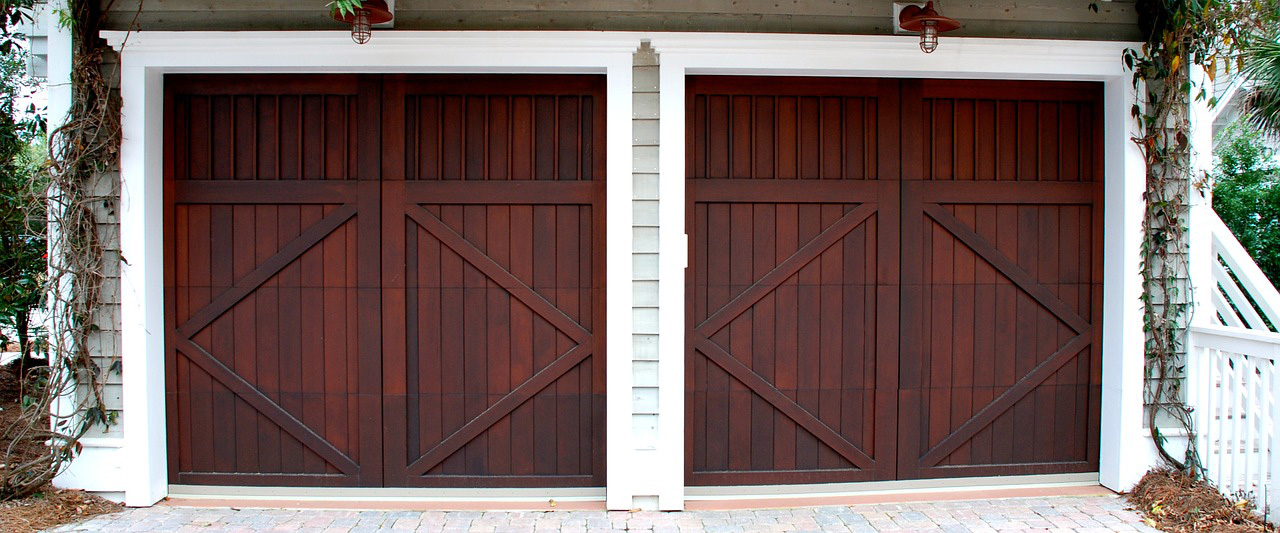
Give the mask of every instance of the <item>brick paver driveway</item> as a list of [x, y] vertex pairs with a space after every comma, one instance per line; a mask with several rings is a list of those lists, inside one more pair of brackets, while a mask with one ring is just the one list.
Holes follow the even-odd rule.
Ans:
[[522, 531], [540, 530], [569, 532], [650, 531], [655, 533], [695, 531], [716, 532], [796, 531], [885, 532], [951, 532], [1034, 531], [1073, 532], [1158, 531], [1142, 524], [1140, 517], [1116, 496], [1066, 496], [1060, 497], [814, 507], [779, 509], [717, 511], [653, 512], [561, 511], [548, 512], [402, 511], [337, 511], [319, 510], [198, 508], [163, 505], [101, 516], [82, 523], [59, 528], [52, 531], [207, 532], [287, 531], [296, 533], [392, 531], [407, 532], [465, 531], [476, 532]]

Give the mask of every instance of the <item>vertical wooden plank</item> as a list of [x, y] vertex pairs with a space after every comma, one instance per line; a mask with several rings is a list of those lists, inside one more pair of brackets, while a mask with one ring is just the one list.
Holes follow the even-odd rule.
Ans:
[[[974, 367], [972, 411], [978, 412], [991, 402], [995, 395], [995, 382], [996, 366], [1000, 364], [996, 351], [998, 329], [1002, 327], [996, 295], [1001, 277], [985, 260], [975, 260], [975, 290], [974, 301], [976, 309], [974, 316], [975, 333], [974, 344]], [[994, 243], [997, 232], [997, 208], [991, 205], [976, 206], [975, 228], [979, 235]], [[971, 459], [974, 464], [991, 464], [992, 443], [990, 427], [978, 432], [971, 444]]]
[[1019, 129], [1019, 104], [1015, 101], [1001, 100], [997, 102], [995, 111], [996, 139], [997, 180], [1014, 181], [1019, 180], [1020, 164], [1019, 140], [1021, 133]]
[[[491, 280], [486, 280], [487, 349], [486, 353], [487, 385], [486, 405], [493, 405], [508, 393], [516, 384], [510, 379], [511, 358], [511, 310], [512, 302], [510, 294]], [[509, 237], [511, 223], [509, 206], [487, 206], [485, 239], [489, 256], [509, 270], [511, 263]], [[511, 446], [510, 417], [496, 423], [488, 432], [489, 445], [487, 463], [492, 474], [509, 474], [511, 470]], [[494, 162], [491, 158], [490, 169], [500, 166], [505, 168], [505, 161]]]
[[457, 180], [464, 179], [465, 175], [464, 161], [465, 151], [464, 141], [466, 132], [465, 123], [465, 107], [466, 101], [464, 97], [455, 95], [439, 96], [441, 103], [441, 125], [439, 135], [441, 169], [440, 178], [446, 180]]
[[[798, 400], [799, 327], [801, 322], [798, 305], [799, 279], [794, 276], [787, 280], [775, 291], [777, 308], [775, 323], [775, 387], [793, 400]], [[800, 467], [796, 456], [799, 429], [794, 421], [781, 413], [775, 413], [775, 427], [773, 468], [779, 470], [788, 470]], [[784, 259], [793, 255], [800, 245], [799, 228], [799, 207], [795, 204], [778, 204], [776, 208], [776, 235], [774, 257]]]
[[[1018, 322], [1021, 317], [1018, 290], [1007, 279], [999, 278], [996, 290], [996, 324], [997, 358], [994, 393], [998, 395], [1012, 385], [1022, 374], [1018, 374], [1017, 359], [1021, 349], [1017, 332], [1022, 331]], [[996, 246], [1007, 257], [1018, 257], [1018, 211], [1016, 206], [1001, 205], [997, 207], [997, 228]], [[991, 459], [994, 464], [1014, 462], [1012, 434], [1015, 430], [1012, 412], [1007, 412], [992, 423], [992, 454]]]
[[242, 94], [232, 97], [233, 129], [231, 141], [232, 169], [232, 178], [242, 180], [251, 180], [258, 179], [255, 175], [257, 152], [259, 148], [255, 132], [257, 128], [255, 121], [257, 114], [255, 108], [253, 95]]
[[[820, 297], [821, 269], [819, 263], [811, 262], [804, 266], [796, 276], [798, 284], [797, 296], [798, 320], [796, 326], [799, 331], [796, 353], [797, 363], [797, 403], [807, 411], [814, 413], [819, 412], [820, 363], [821, 351], [819, 329], [821, 325], [821, 302]], [[803, 204], [799, 208], [798, 227], [799, 243], [807, 243], [819, 234], [822, 228], [821, 205]], [[816, 438], [806, 430], [797, 430], [796, 456], [797, 467], [803, 469], [815, 469], [819, 467], [818, 459], [820, 444]]]
[[[932, 257], [926, 264], [933, 266], [927, 278], [930, 284], [931, 296], [928, 306], [931, 310], [931, 329], [923, 330], [928, 337], [929, 346], [927, 364], [927, 435], [925, 451], [938, 443], [950, 433], [950, 412], [952, 375], [954, 362], [953, 345], [954, 328], [958, 320], [955, 314], [954, 294], [956, 289], [954, 274], [957, 251], [963, 244], [956, 243], [955, 238], [938, 224], [930, 224], [932, 228]], [[949, 152], [949, 147], [938, 152]], [[927, 467], [934, 465], [921, 465]]]
[[[554, 297], [557, 262], [555, 255], [556, 215], [554, 206], [539, 205], [534, 207], [533, 260], [534, 289], [546, 297]], [[533, 460], [535, 474], [548, 475], [557, 473], [557, 445], [555, 436], [557, 415], [555, 398], [545, 390], [534, 398], [534, 437]], [[534, 345], [534, 368], [540, 370], [552, 362], [557, 354], [558, 334], [554, 327], [540, 317], [535, 316]]]
[[975, 160], [978, 149], [975, 142], [975, 137], [977, 133], [975, 125], [975, 100], [969, 99], [959, 99], [954, 102], [954, 179], [961, 180], [974, 180], [976, 171]]
[[950, 99], [932, 99], [932, 132], [933, 138], [930, 144], [933, 148], [932, 160], [933, 166], [932, 180], [951, 180], [955, 179], [954, 163], [957, 146], [955, 139], [955, 102]]
[[[279, 276], [269, 279], [256, 293], [257, 325], [255, 329], [256, 343], [254, 348], [258, 387], [273, 401], [279, 404], [281, 391], [279, 372], [280, 359], [277, 350], [280, 341], [279, 290]], [[278, 250], [277, 233], [279, 208], [275, 205], [261, 205], [256, 207], [255, 219], [257, 228], [254, 264], [260, 264]], [[258, 441], [257, 448], [260, 459], [260, 467], [263, 472], [281, 472], [281, 433], [279, 428], [259, 413], [258, 420]]]
[[[444, 100], [436, 95], [414, 95], [413, 100], [417, 103], [416, 140], [416, 149], [411, 151], [419, 162], [416, 177], [423, 180], [437, 180], [444, 179], [443, 173], [445, 157], [444, 149], [445, 145], [441, 137], [444, 130]], [[392, 115], [388, 114], [387, 118], [391, 119]]]
[[755, 96], [753, 100], [753, 124], [752, 135], [753, 139], [752, 166], [752, 175], [757, 178], [771, 179], [775, 177], [775, 157], [776, 149], [775, 98], [771, 96]]
[[[751, 359], [747, 362], [753, 371], [772, 383], [776, 382], [774, 368], [776, 363], [775, 318], [775, 296], [769, 293], [751, 309]], [[752, 207], [751, 248], [752, 262], [751, 279], [758, 280], [774, 268], [779, 261], [775, 256], [776, 205], [756, 204]], [[774, 458], [774, 423], [775, 409], [761, 397], [753, 394], [751, 398], [750, 414], [751, 470], [764, 471], [772, 469]], [[772, 124], [772, 107], [770, 106], [769, 119]]]
[[[731, 116], [729, 96], [711, 95], [708, 99], [708, 109], [707, 113], [708, 123], [707, 153], [708, 163], [707, 177], [716, 178], [726, 178], [731, 176], [730, 169], [730, 159], [731, 155], [729, 130], [730, 132]], [[723, 132], [723, 134], [713, 134], [709, 132]]]
[[997, 170], [999, 166], [1000, 160], [997, 156], [998, 149], [997, 132], [997, 102], [990, 100], [976, 100], [975, 119], [975, 135], [974, 146], [976, 151], [975, 158], [975, 179], [982, 180], [997, 180]]
[[[951, 379], [947, 386], [951, 389], [950, 400], [950, 422], [948, 432], [953, 432], [973, 415], [973, 377], [976, 364], [974, 347], [975, 341], [976, 316], [985, 305], [975, 300], [975, 256], [968, 247], [957, 245], [955, 250], [954, 275], [955, 285], [953, 305], [952, 350], [952, 370]], [[968, 228], [975, 228], [976, 224], [974, 205], [958, 205], [954, 207], [956, 217]], [[953, 464], [971, 464], [971, 444], [967, 442], [954, 451], [950, 459]]]
[[843, 146], [844, 160], [844, 179], [861, 180], [874, 179], [875, 173], [869, 160], [867, 143], [878, 134], [873, 128], [868, 128], [868, 117], [865, 110], [869, 102], [875, 102], [870, 98], [845, 98], [844, 103], [843, 130], [844, 134]]
[[[462, 388], [464, 393], [464, 423], [478, 417], [487, 407], [487, 345], [489, 324], [486, 307], [487, 278], [473, 265], [465, 261], [463, 267], [461, 312], [463, 316]], [[481, 250], [487, 250], [486, 233], [486, 207], [482, 205], [468, 205], [462, 208], [461, 236]], [[488, 473], [488, 436], [482, 433], [464, 447], [465, 473], [469, 475], [484, 475]], [[468, 102], [476, 100], [468, 97]]]
[[[301, 333], [302, 295], [301, 263], [297, 261], [283, 269], [279, 275], [280, 291], [279, 314], [281, 318], [279, 345], [279, 362], [281, 389], [281, 407], [299, 419], [302, 412], [302, 337]], [[278, 242], [288, 242], [301, 232], [301, 208], [295, 205], [279, 207]], [[303, 448], [297, 440], [282, 435], [281, 452], [281, 467], [283, 472], [298, 473], [303, 471]]]
[[188, 169], [185, 177], [194, 180], [204, 180], [211, 179], [212, 168], [210, 162], [212, 147], [211, 103], [208, 97], [193, 95], [186, 98], [189, 107], [187, 114], [189, 120], [188, 133], [189, 137], [186, 158], [188, 162]]
[[[735, 203], [729, 208], [729, 278], [731, 299], [746, 290], [754, 281], [752, 274], [754, 249], [751, 232], [753, 227], [753, 212], [751, 204]], [[729, 431], [727, 435], [728, 464], [729, 470], [738, 471], [748, 470], [751, 466], [752, 448], [750, 443], [752, 432], [751, 392], [737, 379], [730, 377], [728, 383], [728, 421]], [[728, 351], [736, 360], [749, 365], [753, 358], [752, 336], [751, 327], [753, 319], [752, 310], [748, 309], [728, 325]]]
[[1039, 180], [1044, 181], [1058, 181], [1060, 177], [1059, 155], [1061, 148], [1059, 117], [1059, 102], [1040, 102], [1038, 108], [1039, 113], [1038, 120], [1039, 134], [1037, 138], [1039, 149]]
[[1021, 181], [1034, 181], [1039, 179], [1039, 147], [1038, 133], [1039, 125], [1038, 102], [1026, 100], [1017, 102], [1018, 159], [1017, 179]]
[[729, 136], [730, 163], [731, 167], [729, 177], [736, 178], [753, 178], [753, 170], [752, 153], [753, 141], [752, 137], [754, 112], [752, 104], [752, 97], [748, 96], [730, 96], [729, 119], [731, 126], [727, 132]]
[[[565, 258], [558, 263], [555, 275], [555, 302], [557, 307], [576, 322], [581, 320], [580, 302], [577, 287], [579, 283], [578, 259], [580, 255], [579, 206], [560, 205], [556, 207], [556, 258]], [[557, 420], [556, 431], [557, 473], [564, 475], [579, 473], [580, 469], [576, 435], [578, 431], [578, 369], [572, 369], [555, 383]], [[563, 344], [557, 347], [556, 357], [572, 348], [573, 343], [565, 338]], [[564, 138], [567, 143], [577, 136]]]
[[845, 156], [843, 135], [844, 129], [842, 98], [829, 96], [821, 99], [820, 131], [821, 163], [820, 174], [823, 179], [844, 179], [843, 173], [844, 167], [843, 160]]
[[820, 179], [822, 169], [821, 148], [821, 103], [819, 97], [805, 96], [798, 99], [798, 115], [797, 119], [798, 135], [798, 164], [799, 168], [798, 177], [802, 179]]
[[778, 138], [776, 159], [777, 177], [785, 179], [794, 179], [799, 177], [799, 146], [800, 138], [799, 115], [799, 99], [791, 96], [778, 96], [776, 109]]
[[325, 97], [320, 95], [307, 95], [301, 97], [301, 109], [300, 118], [302, 125], [300, 129], [301, 144], [300, 149], [300, 157], [302, 172], [302, 179], [311, 180], [327, 179], [326, 168], [327, 156], [325, 152], [326, 125], [325, 121], [324, 104]]
[[[441, 353], [441, 385], [442, 395], [440, 407], [441, 412], [442, 434], [447, 436], [461, 428], [468, 418], [465, 402], [467, 338], [465, 334], [467, 323], [466, 289], [465, 285], [467, 265], [458, 254], [441, 246], [441, 273], [442, 297], [440, 321], [442, 334]], [[462, 206], [439, 206], [441, 221], [453, 229], [462, 226], [463, 210]], [[441, 467], [444, 474], [460, 475], [468, 473], [461, 451], [447, 458]], [[448, 335], [442, 332], [455, 332]]]
[[512, 167], [510, 149], [513, 140], [510, 135], [509, 96], [488, 96], [487, 145], [487, 168], [486, 179], [493, 180], [504, 180], [508, 179]]
[[[838, 428], [842, 409], [840, 400], [841, 382], [845, 356], [842, 352], [843, 343], [842, 316], [846, 312], [842, 289], [843, 249], [848, 240], [848, 235], [823, 252], [817, 260], [819, 283], [819, 318], [818, 331], [819, 397], [814, 414], [829, 427]], [[824, 446], [820, 449], [819, 466], [823, 468], [838, 468], [850, 466], [847, 460], [843, 459], [832, 448]], [[823, 229], [828, 228], [844, 215], [844, 206], [836, 204], [825, 204], [821, 206], [820, 218]]]
[[463, 179], [470, 180], [487, 180], [487, 168], [488, 160], [486, 152], [487, 148], [488, 98], [477, 95], [470, 95], [462, 98], [462, 107], [464, 134], [463, 143]]
[[555, 179], [556, 173], [556, 146], [557, 134], [556, 124], [557, 114], [555, 96], [540, 95], [534, 97], [534, 179], [546, 180]]
[[[709, 363], [706, 369], [707, 408], [706, 445], [707, 470], [729, 470], [729, 421], [731, 417], [728, 394], [730, 377], [717, 366]], [[709, 314], [719, 309], [730, 301], [732, 293], [730, 272], [732, 267], [729, 263], [733, 251], [730, 247], [731, 239], [720, 239], [710, 238], [707, 256], [707, 301]], [[708, 235], [732, 235], [731, 206], [727, 204], [710, 204], [708, 208]], [[730, 329], [723, 329], [711, 339], [722, 346], [727, 345], [725, 337], [730, 333]]]
[[215, 180], [224, 180], [232, 178], [233, 146], [233, 112], [231, 98], [227, 96], [219, 95], [209, 97], [209, 139], [210, 149], [208, 157], [210, 171], [209, 178]]
[[[522, 303], [511, 299], [511, 352], [509, 375], [512, 383], [522, 383], [534, 374], [534, 317], [532, 311]], [[533, 244], [534, 208], [530, 206], [513, 206], [510, 223], [511, 273], [527, 284], [533, 286]], [[534, 433], [533, 402], [526, 402], [511, 415], [511, 470], [513, 475], [530, 475], [534, 473], [533, 455], [534, 443]]]
[[[1016, 343], [1017, 355], [1015, 362], [1015, 382], [1028, 374], [1036, 365], [1043, 355], [1037, 341], [1038, 316], [1045, 312], [1035, 300], [1023, 290], [1017, 293]], [[1039, 229], [1039, 219], [1035, 206], [1018, 206], [1018, 216], [1017, 237], [1018, 253], [1015, 261], [1025, 270], [1036, 272]], [[1035, 427], [1036, 415], [1034, 395], [1028, 394], [1012, 408], [1016, 427], [1030, 429]], [[1014, 443], [1014, 461], [1029, 462], [1033, 460], [1034, 430], [1010, 433]], [[1020, 177], [1025, 178], [1028, 174], [1023, 173]], [[1028, 157], [1024, 151], [1023, 158]]]
[[298, 95], [280, 95], [278, 112], [279, 120], [279, 175], [281, 180], [296, 180], [301, 179], [303, 173], [301, 156], [302, 136], [301, 100]]

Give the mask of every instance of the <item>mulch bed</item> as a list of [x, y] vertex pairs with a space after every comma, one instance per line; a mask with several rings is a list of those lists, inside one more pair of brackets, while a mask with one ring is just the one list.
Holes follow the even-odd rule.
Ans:
[[1280, 530], [1267, 524], [1257, 512], [1253, 502], [1246, 500], [1232, 500], [1222, 496], [1218, 491], [1201, 480], [1195, 480], [1185, 474], [1172, 470], [1153, 470], [1145, 475], [1139, 483], [1128, 495], [1128, 502], [1143, 515], [1148, 525], [1171, 533], [1239, 533], [1276, 532]]
[[[50, 485], [34, 495], [20, 500], [0, 502], [0, 532], [34, 532], [64, 524], [80, 521], [96, 515], [121, 511], [122, 506], [83, 491], [56, 489]], [[19, 381], [12, 369], [0, 365], [0, 430], [9, 426], [20, 414]], [[16, 450], [19, 455], [25, 456], [43, 453], [42, 443], [21, 443]], [[0, 440], [0, 463], [4, 463], [3, 454], [10, 446], [10, 442]]]

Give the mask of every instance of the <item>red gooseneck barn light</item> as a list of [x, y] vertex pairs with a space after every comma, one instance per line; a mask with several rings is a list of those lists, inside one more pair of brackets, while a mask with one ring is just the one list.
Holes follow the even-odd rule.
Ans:
[[899, 25], [902, 29], [912, 32], [918, 32], [920, 36], [920, 47], [923, 52], [930, 53], [938, 47], [938, 37], [940, 33], [960, 28], [960, 23], [956, 20], [941, 15], [934, 9], [933, 2], [929, 0], [923, 8], [916, 5], [911, 5], [902, 9], [899, 15]]
[[386, 1], [382, 0], [362, 0], [361, 5], [349, 13], [342, 13], [336, 10], [332, 14], [334, 19], [351, 25], [352, 40], [358, 44], [366, 44], [371, 38], [373, 24], [379, 24], [391, 21], [393, 16]]

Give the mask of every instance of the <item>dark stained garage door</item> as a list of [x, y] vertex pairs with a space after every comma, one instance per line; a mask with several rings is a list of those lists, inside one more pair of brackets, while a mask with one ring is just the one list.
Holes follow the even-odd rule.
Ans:
[[603, 484], [604, 336], [593, 333], [603, 324], [603, 78], [567, 76], [167, 76], [165, 157], [167, 394], [170, 482], [181, 484], [354, 486], [586, 486]]
[[1099, 86], [1093, 84], [967, 81], [693, 77], [687, 86], [690, 267], [688, 271], [687, 480], [692, 485], [799, 483], [1097, 471], [1099, 418], [1102, 165]]

